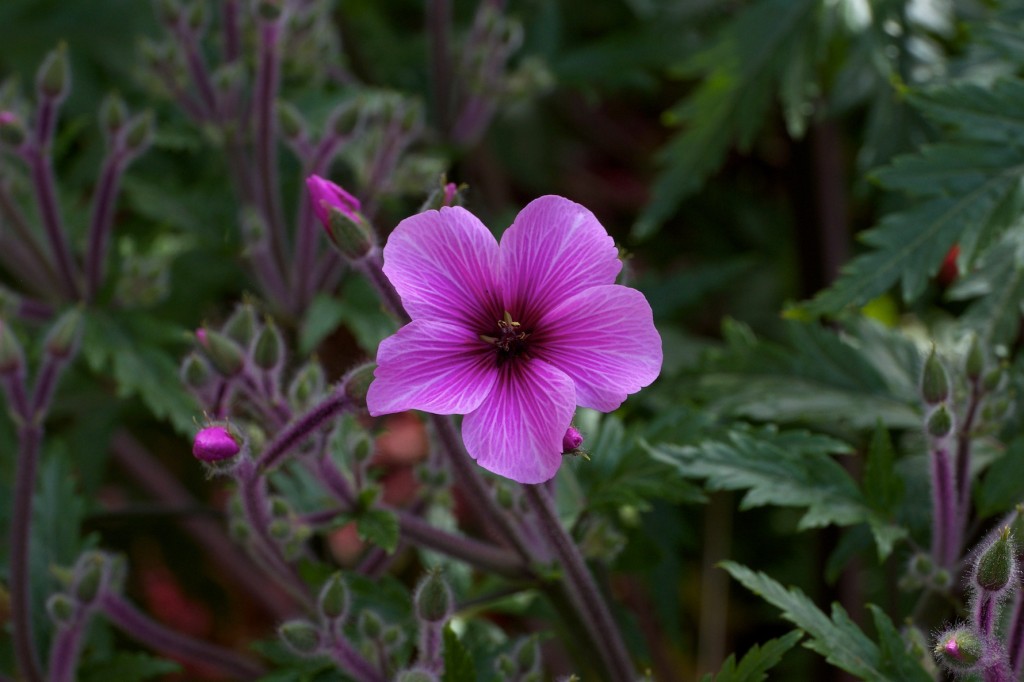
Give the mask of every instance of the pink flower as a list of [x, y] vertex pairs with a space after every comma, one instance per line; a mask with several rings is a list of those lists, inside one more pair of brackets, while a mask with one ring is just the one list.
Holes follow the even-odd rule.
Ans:
[[352, 220], [357, 220], [361, 205], [358, 199], [336, 184], [317, 175], [310, 175], [306, 181], [307, 187], [315, 214], [325, 228], [329, 225], [329, 209], [334, 208], [340, 211]]
[[196, 434], [193, 445], [193, 454], [197, 459], [209, 463], [216, 462], [234, 457], [240, 452], [240, 445], [236, 438], [224, 426], [206, 426]]
[[414, 409], [440, 414], [465, 414], [461, 429], [468, 452], [483, 468], [522, 483], [537, 483], [552, 479], [562, 462], [563, 441], [577, 405], [605, 411], [615, 410], [629, 395], [650, 384], [659, 374], [662, 362], [661, 338], [654, 326], [650, 306], [640, 292], [613, 283], [622, 266], [612, 239], [589, 210], [562, 197], [544, 196], [527, 205], [498, 243], [477, 217], [459, 207], [424, 212], [400, 222], [384, 248], [384, 272], [398, 292], [412, 321], [380, 344], [374, 381], [369, 388], [367, 403], [372, 416]]

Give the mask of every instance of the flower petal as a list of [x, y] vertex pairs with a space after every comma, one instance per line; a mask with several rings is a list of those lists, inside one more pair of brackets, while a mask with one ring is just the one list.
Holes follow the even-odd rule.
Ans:
[[461, 207], [446, 207], [438, 211], [428, 211], [405, 219], [395, 228], [384, 249], [384, 272], [398, 292], [410, 317], [453, 322], [474, 330], [478, 334], [493, 328], [502, 313], [495, 280], [498, 264], [498, 246], [494, 237], [476, 217]]
[[564, 373], [545, 362], [535, 359], [518, 358], [501, 366], [497, 383], [478, 409], [464, 416], [462, 429], [467, 451], [485, 469], [521, 483], [539, 483], [553, 478], [562, 461], [562, 439], [571, 421], [575, 407], [575, 397], [572, 380]]
[[583, 206], [559, 196], [544, 196], [533, 201], [522, 210], [502, 237], [500, 250], [505, 309], [518, 321], [529, 327], [544, 313], [577, 293], [592, 286], [613, 284], [622, 264], [613, 240], [591, 212]]
[[460, 326], [431, 320], [414, 320], [380, 343], [377, 356], [378, 366], [374, 373], [375, 378], [368, 388], [367, 403], [370, 414], [375, 416], [413, 409], [439, 414], [465, 414], [476, 409], [492, 390], [498, 375], [494, 348], [480, 340], [477, 335]]
[[606, 285], [591, 288], [567, 300], [544, 316], [538, 323], [531, 341], [531, 352], [568, 374], [575, 383], [578, 405], [607, 412], [615, 409], [631, 394], [650, 384], [660, 373], [663, 358], [661, 338], [653, 323], [652, 311], [643, 294], [636, 290], [617, 285]]

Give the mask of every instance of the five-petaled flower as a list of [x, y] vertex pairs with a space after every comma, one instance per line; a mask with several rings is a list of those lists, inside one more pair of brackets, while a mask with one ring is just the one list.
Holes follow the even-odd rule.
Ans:
[[366, 398], [372, 416], [414, 409], [439, 414], [465, 414], [461, 430], [468, 452], [483, 468], [522, 483], [539, 483], [554, 477], [562, 460], [563, 441], [577, 405], [604, 411], [614, 410], [631, 394], [650, 384], [661, 371], [662, 347], [649, 304], [640, 292], [614, 283], [622, 266], [614, 242], [591, 212], [566, 198], [545, 195], [524, 208], [499, 242], [473, 214], [459, 207], [424, 212], [401, 221], [384, 248], [384, 272], [399, 294], [412, 321], [381, 343], [377, 357], [378, 367]]

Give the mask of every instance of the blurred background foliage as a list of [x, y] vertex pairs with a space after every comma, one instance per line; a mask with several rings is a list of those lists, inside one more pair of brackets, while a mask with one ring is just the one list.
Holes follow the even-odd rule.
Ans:
[[[1017, 361], [1022, 273], [1018, 229], [1024, 114], [1022, 8], [1016, 4], [965, 0], [510, 0], [505, 14], [522, 30], [494, 119], [480, 137], [459, 143], [446, 131], [432, 89], [423, 1], [344, 0], [330, 5], [322, 32], [338, 62], [285, 73], [284, 94], [310, 121], [323, 121], [340, 99], [394, 90], [425, 108], [426, 123], [375, 220], [385, 231], [420, 205], [441, 170], [468, 187], [468, 207], [498, 231], [535, 195], [562, 194], [591, 208], [626, 252], [629, 277], [649, 298], [665, 343], [665, 374], [617, 415], [579, 417], [594, 458], [567, 466], [560, 500], [569, 519], [586, 503], [578, 537], [595, 528], [591, 555], [612, 580], [637, 653], [660, 679], [686, 679], [718, 668], [727, 654], [790, 631], [771, 608], [729, 584], [714, 562], [729, 558], [801, 588], [821, 607], [839, 599], [868, 633], [874, 630], [864, 602], [879, 603], [898, 624], [914, 600], [895, 588], [908, 537], [927, 538], [928, 519], [907, 500], [926, 500], [926, 470], [919, 460], [917, 376], [923, 337], [948, 338], [951, 356], [963, 328], [980, 331], [990, 353]], [[102, 303], [90, 310], [82, 357], [63, 385], [51, 422], [39, 509], [47, 564], [69, 564], [81, 546], [99, 545], [128, 553], [133, 569], [128, 592], [164, 620], [203, 614], [176, 625], [230, 644], [268, 635], [272, 615], [245, 603], [245, 589], [224, 582], [175, 521], [220, 508], [218, 484], [206, 482], [187, 452], [187, 437], [201, 414], [176, 377], [192, 328], [221, 321], [255, 288], [242, 261], [235, 202], [215, 136], [190, 124], [156, 89], [144, 65], [144, 42], [162, 35], [152, 6], [133, 0], [6, 0], [0, 4], [0, 72], [28, 90], [43, 54], [66, 42], [74, 79], [58, 135], [55, 159], [73, 242], [84, 241], [86, 207], [102, 150], [96, 112], [101, 97], [116, 90], [134, 110], [155, 110], [155, 146], [128, 170], [116, 219], [113, 273]], [[391, 330], [360, 280], [348, 274], [335, 293], [284, 324], [299, 364], [314, 352], [335, 380]], [[199, 509], [160, 508], [108, 453], [124, 430], [146, 446], [203, 504]], [[865, 458], [879, 429], [891, 431], [900, 457], [885, 464], [901, 482], [890, 490], [864, 481]], [[796, 648], [781, 663], [779, 679], [831, 679], [822, 660]], [[511, 602], [490, 621], [525, 631], [545, 607]], [[360, 185], [359, 163], [344, 154], [330, 175], [347, 187]], [[294, 160], [282, 158], [289, 211], [303, 196]], [[989, 490], [987, 515], [1011, 508], [1019, 491]], [[454, 1], [455, 34], [467, 32], [477, 3]], [[814, 430], [783, 432], [795, 441], [782, 450], [763, 424]], [[13, 452], [14, 435], [2, 421], [0, 451]], [[12, 459], [1, 457], [4, 500], [10, 487]], [[735, 449], [717, 459], [714, 443], [731, 438]], [[877, 225], [863, 247], [854, 247], [854, 235]], [[832, 289], [841, 265], [861, 254]], [[397, 572], [408, 583], [417, 570], [407, 565]], [[3, 161], [20, 190], [18, 169]]]

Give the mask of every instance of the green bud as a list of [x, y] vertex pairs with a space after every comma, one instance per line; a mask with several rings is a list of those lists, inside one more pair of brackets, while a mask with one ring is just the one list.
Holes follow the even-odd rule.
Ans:
[[81, 603], [89, 603], [94, 600], [99, 592], [106, 563], [105, 557], [98, 553], [93, 552], [82, 556], [77, 563], [75, 569], [74, 595]]
[[182, 9], [178, 0], [159, 0], [158, 7], [159, 18], [165, 23], [172, 26], [178, 23], [182, 15]]
[[200, 346], [215, 369], [222, 375], [226, 377], [234, 376], [241, 372], [245, 364], [245, 355], [241, 347], [235, 342], [223, 334], [207, 329], [196, 333]]
[[300, 111], [293, 105], [287, 102], [279, 101], [276, 106], [277, 118], [282, 132], [287, 140], [294, 140], [305, 136], [307, 125]]
[[146, 147], [150, 143], [153, 127], [153, 113], [150, 111], [146, 111], [132, 118], [127, 124], [124, 137], [126, 147], [131, 151], [138, 151]]
[[291, 505], [285, 497], [277, 496], [273, 496], [269, 502], [272, 517], [283, 518], [289, 518], [292, 516], [293, 510]]
[[400, 628], [396, 626], [391, 626], [384, 630], [381, 639], [386, 649], [392, 649], [398, 646], [402, 642], [403, 638], [402, 632]]
[[533, 671], [537, 669], [540, 659], [537, 640], [534, 636], [520, 644], [515, 653], [515, 658], [518, 668], [522, 672]]
[[347, 611], [349, 601], [348, 590], [340, 572], [335, 572], [322, 587], [319, 597], [319, 611], [326, 619], [337, 620], [343, 619]]
[[50, 330], [45, 341], [46, 352], [57, 358], [66, 358], [71, 354], [77, 345], [83, 325], [83, 315], [80, 307], [76, 307], [69, 310], [59, 317]]
[[37, 73], [37, 89], [41, 96], [51, 99], [57, 99], [62, 97], [66, 94], [70, 80], [66, 44], [60, 43], [56, 49], [50, 52], [44, 60]]
[[518, 670], [516, 665], [512, 658], [505, 654], [501, 654], [495, 661], [495, 667], [502, 679], [512, 679], [517, 675]]
[[947, 374], [933, 347], [931, 352], [925, 362], [923, 369], [921, 387], [921, 394], [925, 402], [930, 405], [935, 405], [946, 400], [949, 395], [949, 382]]
[[248, 523], [240, 519], [233, 519], [229, 525], [229, 535], [240, 544], [244, 544], [251, 538], [251, 531]]
[[352, 446], [352, 452], [354, 460], [361, 463], [367, 461], [372, 455], [374, 451], [374, 444], [367, 434], [363, 433], [354, 439]]
[[414, 669], [400, 672], [395, 679], [395, 682], [438, 682], [438, 677], [434, 674], [421, 669]]
[[448, 586], [441, 576], [440, 571], [434, 570], [421, 583], [415, 595], [415, 606], [417, 616], [423, 620], [433, 623], [438, 623], [446, 620], [450, 613], [452, 604], [452, 597]]
[[983, 380], [983, 386], [985, 390], [991, 392], [999, 388], [1004, 374], [1004, 366], [1000, 366], [992, 369], [985, 374]]
[[0, 139], [3, 143], [12, 147], [18, 147], [23, 144], [26, 138], [26, 131], [23, 123], [19, 117], [12, 112], [8, 111], [0, 111]]
[[6, 320], [0, 319], [0, 374], [8, 374], [24, 367], [24, 354], [21, 346]]
[[211, 376], [210, 367], [194, 352], [188, 355], [185, 359], [182, 366], [181, 375], [183, 380], [186, 385], [193, 389], [200, 389], [204, 387], [209, 383]]
[[337, 136], [346, 136], [353, 132], [359, 120], [359, 107], [355, 101], [349, 101], [338, 106], [332, 113], [329, 125]]
[[319, 629], [310, 622], [302, 620], [294, 620], [285, 623], [278, 628], [278, 634], [288, 647], [300, 655], [309, 655], [314, 653], [320, 648], [321, 636]]
[[947, 569], [939, 568], [934, 571], [931, 577], [931, 585], [937, 590], [944, 591], [952, 585], [952, 579], [951, 575]]
[[69, 595], [62, 593], [55, 593], [49, 597], [46, 603], [46, 609], [51, 619], [56, 625], [60, 626], [68, 624], [76, 614], [78, 607], [77, 603], [74, 598]]
[[922, 553], [918, 553], [911, 559], [910, 566], [911, 572], [919, 576], [924, 577], [930, 576], [934, 570], [935, 566], [933, 560], [928, 554]]
[[366, 639], [375, 640], [382, 636], [383, 622], [375, 612], [366, 610], [360, 613], [358, 621], [358, 629], [361, 635]]
[[260, 0], [257, 6], [257, 10], [260, 18], [269, 21], [274, 21], [280, 18], [283, 12], [282, 0]]
[[927, 433], [934, 438], [942, 438], [948, 435], [952, 431], [953, 425], [952, 415], [943, 403], [934, 410], [927, 420]]
[[269, 534], [276, 540], [281, 541], [286, 541], [290, 539], [292, 535], [292, 525], [288, 520], [279, 518], [274, 520], [269, 524], [268, 529]]
[[965, 362], [965, 375], [972, 381], [977, 381], [983, 376], [985, 363], [984, 354], [981, 348], [977, 335], [972, 336]]
[[958, 628], [943, 634], [938, 639], [933, 652], [940, 663], [952, 670], [959, 671], [969, 671], [974, 668], [983, 655], [983, 647], [981, 639], [968, 628]]
[[375, 363], [365, 363], [354, 368], [347, 373], [342, 381], [346, 395], [351, 400], [354, 405], [361, 407], [365, 407], [366, 403], [366, 398], [369, 386], [374, 378]]
[[188, 8], [187, 13], [187, 22], [190, 29], [195, 32], [199, 32], [206, 23], [206, 10], [205, 3], [201, 0], [193, 2]]
[[1005, 588], [1016, 572], [1016, 560], [1014, 543], [1008, 526], [1003, 528], [998, 538], [981, 554], [975, 569], [975, 583], [984, 590], [990, 592], [998, 592]]
[[266, 325], [260, 332], [257, 338], [253, 353], [254, 363], [263, 370], [270, 371], [280, 366], [283, 358], [283, 342], [279, 331], [273, 322], [268, 321]]
[[115, 93], [110, 93], [102, 102], [99, 115], [102, 128], [109, 133], [114, 133], [122, 128], [128, 116], [128, 111], [123, 99]]
[[333, 206], [327, 206], [328, 223], [327, 228], [328, 235], [331, 241], [340, 253], [348, 260], [359, 260], [369, 253], [373, 245], [373, 239], [364, 217], [357, 213], [347, 213]]
[[310, 361], [294, 377], [289, 387], [289, 398], [296, 409], [301, 410], [324, 391], [325, 379], [322, 367], [316, 361]]
[[499, 484], [495, 489], [495, 497], [497, 502], [503, 509], [510, 510], [514, 509], [516, 501], [514, 493], [509, 487]]
[[257, 326], [257, 320], [255, 311], [252, 305], [245, 303], [238, 306], [221, 328], [223, 334], [237, 343], [243, 348], [248, 347], [256, 334]]

